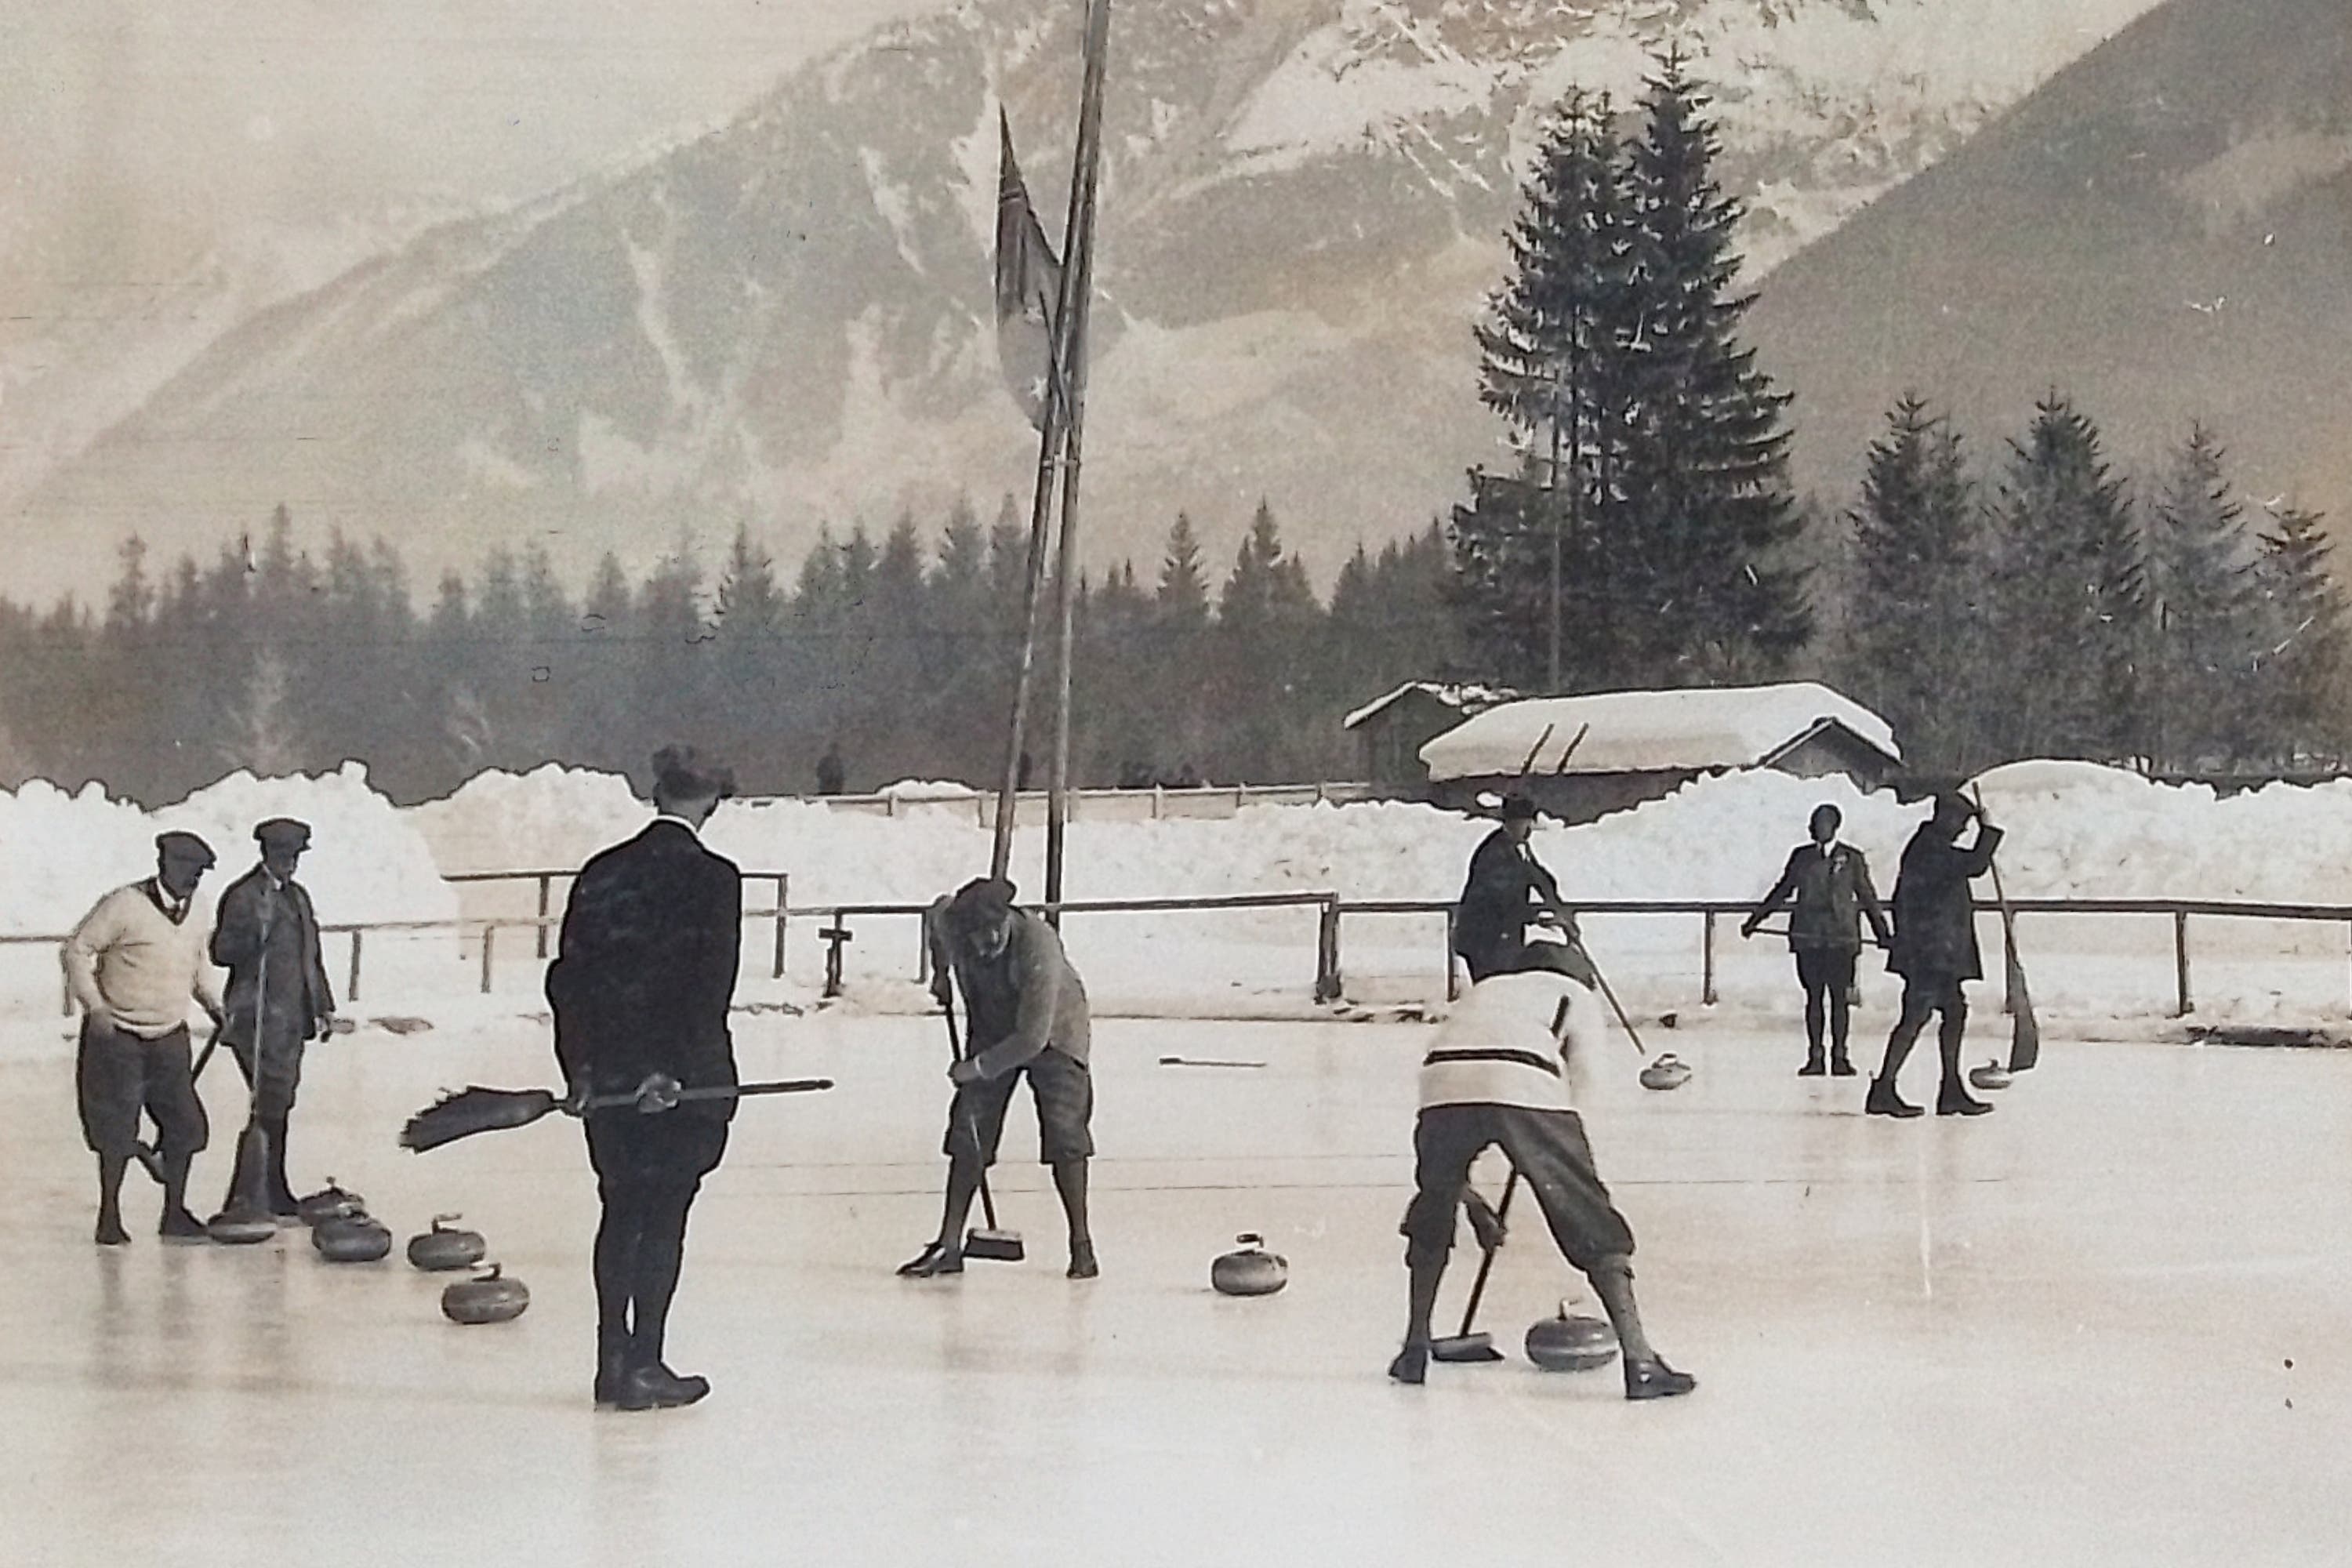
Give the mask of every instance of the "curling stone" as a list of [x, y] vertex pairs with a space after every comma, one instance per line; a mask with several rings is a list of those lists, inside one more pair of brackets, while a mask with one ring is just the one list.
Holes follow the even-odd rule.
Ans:
[[1693, 1069], [1673, 1053], [1664, 1053], [1643, 1068], [1638, 1077], [1643, 1088], [1654, 1090], [1671, 1090], [1680, 1088], [1693, 1077]]
[[467, 1325], [504, 1322], [520, 1316], [529, 1305], [530, 1292], [521, 1280], [503, 1278], [500, 1265], [491, 1262], [485, 1271], [468, 1279], [453, 1282], [442, 1293], [442, 1311], [453, 1321]]
[[1970, 1069], [1968, 1076], [1970, 1083], [1974, 1088], [1986, 1090], [2000, 1090], [2011, 1087], [2013, 1076], [1996, 1060], [1991, 1060], [1979, 1067]]
[[274, 1218], [267, 1215], [223, 1212], [207, 1222], [206, 1230], [212, 1241], [224, 1245], [243, 1246], [258, 1244], [275, 1236], [278, 1228]]
[[299, 1199], [297, 1205], [299, 1217], [306, 1224], [315, 1226], [326, 1221], [364, 1215], [363, 1200], [357, 1194], [344, 1190], [331, 1177], [325, 1189]]
[[1287, 1278], [1287, 1260], [1262, 1249], [1263, 1237], [1246, 1232], [1236, 1237], [1242, 1248], [1217, 1257], [1212, 1267], [1212, 1285], [1217, 1292], [1232, 1296], [1249, 1297], [1269, 1295], [1284, 1289]]
[[1546, 1371], [1584, 1371], [1603, 1367], [1617, 1357], [1619, 1349], [1614, 1331], [1606, 1321], [1590, 1316], [1570, 1314], [1564, 1301], [1557, 1317], [1538, 1321], [1528, 1328], [1524, 1347], [1530, 1363]]
[[338, 1263], [365, 1263], [383, 1259], [392, 1249], [391, 1229], [364, 1213], [322, 1221], [312, 1228], [312, 1246], [327, 1261]]
[[461, 1217], [455, 1214], [436, 1215], [429, 1231], [414, 1236], [406, 1245], [406, 1258], [416, 1268], [425, 1271], [446, 1271], [473, 1267], [485, 1258], [488, 1247], [482, 1234], [470, 1230], [450, 1228], [446, 1223]]

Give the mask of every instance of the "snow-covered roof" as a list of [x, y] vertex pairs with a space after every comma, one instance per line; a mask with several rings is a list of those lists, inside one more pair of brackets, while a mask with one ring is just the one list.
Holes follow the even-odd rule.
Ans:
[[1342, 729], [1353, 730], [1409, 693], [1424, 692], [1445, 705], [1465, 712], [1475, 712], [1514, 700], [1517, 694], [1509, 689], [1469, 684], [1410, 681], [1349, 714], [1343, 721]]
[[[1486, 710], [1426, 743], [1419, 752], [1433, 781], [1527, 773], [1648, 772], [1752, 766], [1766, 763], [1826, 723], [1836, 723], [1896, 762], [1901, 756], [1889, 725], [1870, 710], [1819, 683], [1801, 682], [1765, 686], [1626, 691], [1513, 701]], [[1581, 731], [1584, 735], [1562, 770], [1562, 757]]]

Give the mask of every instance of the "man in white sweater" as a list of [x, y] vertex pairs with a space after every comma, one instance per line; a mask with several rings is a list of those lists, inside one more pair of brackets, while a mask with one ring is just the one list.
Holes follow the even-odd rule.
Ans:
[[223, 1009], [206, 955], [207, 923], [194, 911], [194, 892], [215, 858], [203, 838], [173, 831], [158, 837], [158, 874], [106, 895], [75, 929], [62, 952], [69, 990], [83, 1010], [77, 1064], [78, 1096], [86, 1142], [100, 1162], [100, 1209], [94, 1239], [101, 1246], [122, 1246], [130, 1240], [120, 1212], [120, 1189], [130, 1162], [142, 1152], [138, 1134], [142, 1110], [157, 1126], [157, 1171], [164, 1190], [160, 1234], [194, 1239], [207, 1233], [184, 1203], [190, 1163], [208, 1141], [208, 1121], [194, 1084], [186, 1013], [193, 997], [217, 1024]]
[[[1599, 1031], [1593, 990], [1580, 980], [1545, 969], [1497, 973], [1474, 985], [1439, 1031], [1422, 1068], [1415, 1139], [1417, 1190], [1402, 1226], [1410, 1277], [1409, 1323], [1403, 1345], [1389, 1375], [1406, 1384], [1423, 1383], [1429, 1356], [1432, 1316], [1475, 1160], [1489, 1146], [1499, 1144], [1531, 1190], [1563, 1256], [1591, 1280], [1619, 1338], [1628, 1399], [1643, 1400], [1688, 1394], [1696, 1380], [1666, 1365], [1647, 1342], [1632, 1289], [1633, 1235], [1600, 1179], [1572, 1094]], [[1478, 1218], [1499, 1244], [1500, 1226], [1483, 1212]]]

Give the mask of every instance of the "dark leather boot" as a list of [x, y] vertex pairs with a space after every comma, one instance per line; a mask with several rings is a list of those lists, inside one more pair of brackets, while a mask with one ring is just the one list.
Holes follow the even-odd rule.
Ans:
[[1957, 1082], [1946, 1082], [1940, 1089], [1936, 1112], [1940, 1116], [1958, 1115], [1976, 1116], [1990, 1113], [1993, 1108], [1990, 1104], [1974, 1099], [1962, 1085]]
[[1915, 1118], [1924, 1114], [1924, 1109], [1902, 1100], [1896, 1093], [1894, 1084], [1884, 1079], [1874, 1079], [1869, 1089], [1865, 1103], [1865, 1114], [1881, 1115], [1903, 1119]]
[[679, 1376], [659, 1363], [634, 1367], [623, 1375], [615, 1402], [617, 1408], [627, 1411], [683, 1407], [708, 1396], [710, 1386], [707, 1379], [698, 1376]]

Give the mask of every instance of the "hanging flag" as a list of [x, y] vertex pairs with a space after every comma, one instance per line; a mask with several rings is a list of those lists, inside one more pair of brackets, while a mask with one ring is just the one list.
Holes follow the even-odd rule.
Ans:
[[1016, 161], [1007, 119], [1000, 110], [1002, 153], [995, 255], [995, 304], [1000, 360], [1009, 388], [1034, 426], [1044, 429], [1052, 367], [1055, 315], [1060, 292], [1061, 267], [1032, 205]]

